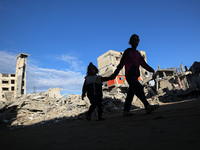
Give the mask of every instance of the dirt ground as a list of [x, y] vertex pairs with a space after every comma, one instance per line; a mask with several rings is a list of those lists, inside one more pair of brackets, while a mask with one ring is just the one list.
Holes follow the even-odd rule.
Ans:
[[200, 99], [194, 99], [174, 103], [170, 103], [163, 105], [157, 110], [151, 114], [147, 115], [144, 109], [135, 110], [136, 115], [129, 117], [122, 117], [122, 113], [113, 114], [106, 117], [106, 121], [96, 121], [95, 118], [91, 121], [83, 120], [78, 120], [68, 121], [57, 124], [53, 124], [48, 126], [38, 127], [30, 127], [28, 128], [11, 130], [7, 129], [1, 129], [0, 136], [0, 150], [28, 150], [32, 149], [37, 150], [50, 150], [48, 149], [57, 150], [61, 149], [70, 150], [111, 150], [141, 150], [145, 149], [152, 150], [162, 149], [171, 150], [175, 149], [178, 150], [195, 150], [200, 149]]

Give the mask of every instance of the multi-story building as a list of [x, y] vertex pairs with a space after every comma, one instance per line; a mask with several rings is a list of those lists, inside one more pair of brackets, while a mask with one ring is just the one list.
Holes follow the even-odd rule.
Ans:
[[26, 94], [26, 60], [29, 55], [27, 54], [21, 53], [20, 52], [16, 58], [17, 59], [16, 72], [15, 74], [3, 73], [0, 74], [0, 100], [3, 101], [11, 101], [18, 97], [19, 97], [24, 94]]

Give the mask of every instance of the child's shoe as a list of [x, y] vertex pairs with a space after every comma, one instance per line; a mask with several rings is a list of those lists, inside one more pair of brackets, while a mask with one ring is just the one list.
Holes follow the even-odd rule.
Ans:
[[136, 113], [128, 111], [123, 111], [123, 117], [127, 117], [132, 116]]
[[147, 114], [149, 114], [153, 111], [159, 108], [159, 105], [148, 105], [147, 107], [146, 105], [146, 109], [145, 107]]
[[106, 120], [104, 117], [98, 117], [98, 121], [101, 121]]

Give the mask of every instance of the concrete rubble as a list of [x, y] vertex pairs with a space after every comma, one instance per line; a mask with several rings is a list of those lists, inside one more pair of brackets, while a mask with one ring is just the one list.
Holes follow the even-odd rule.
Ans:
[[[12, 129], [20, 127], [31, 126], [37, 126], [53, 124], [65, 121], [77, 119], [84, 119], [87, 111], [90, 105], [89, 101], [87, 97], [83, 100], [81, 99], [81, 95], [73, 94], [67, 95], [67, 97], [64, 97], [57, 95], [59, 97], [51, 97], [48, 95], [49, 91], [45, 92], [28, 94], [21, 97], [16, 101], [7, 103], [3, 102], [0, 103], [0, 126], [8, 126]], [[123, 111], [124, 102], [126, 97], [126, 93], [117, 92], [113, 90], [114, 91], [106, 92], [104, 91], [103, 102], [104, 116], [105, 115], [121, 112]], [[193, 95], [195, 94], [189, 94], [193, 92], [191, 91], [188, 95], [184, 95], [186, 91], [182, 91], [176, 92], [172, 90], [167, 92], [167, 96], [161, 99], [167, 101], [165, 102], [173, 101], [182, 100], [189, 96], [190, 98], [200, 96], [199, 94]], [[157, 104], [161, 104], [163, 103], [159, 100], [162, 96], [157, 95], [147, 99], [152, 105]], [[143, 105], [140, 100], [135, 99], [132, 104], [132, 108], [143, 108]], [[97, 109], [93, 114], [93, 118], [97, 117]], [[174, 100], [171, 97], [177, 97]], [[170, 96], [170, 101], [167, 100]], [[181, 94], [184, 97], [180, 97]]]
[[[180, 68], [174, 67], [176, 68], [164, 69], [160, 69], [158, 66], [158, 69], [155, 74], [150, 76], [149, 79], [146, 80], [147, 82], [143, 84], [148, 90], [146, 90], [146, 94], [150, 91], [154, 91], [153, 94], [159, 97], [159, 101], [163, 102], [167, 102], [174, 101], [183, 100], [185, 96], [186, 97], [188, 98], [188, 96], [191, 98], [195, 97], [199, 95], [200, 85], [200, 62], [194, 62], [192, 66], [188, 69], [185, 66], [185, 71], [182, 65], [180, 65]], [[146, 83], [152, 79], [156, 82], [154, 86], [148, 86]]]
[[[57, 97], [49, 97], [53, 94], [48, 94], [50, 90], [46, 92], [36, 93], [32, 93], [24, 95], [14, 102], [7, 103], [3, 102], [0, 103], [0, 125], [3, 126], [11, 126], [9, 127], [36, 125], [50, 124], [68, 120], [81, 119], [85, 119], [85, 114], [88, 110], [90, 105], [89, 101], [87, 97], [83, 100], [81, 99], [81, 95], [73, 94], [67, 95], [67, 97], [63, 97], [58, 94], [57, 93]], [[122, 112], [126, 95], [122, 93], [112, 93], [104, 92], [103, 103], [104, 115], [112, 114], [113, 113]], [[142, 104], [136, 102], [133, 107], [136, 108], [142, 107]], [[93, 118], [97, 117], [97, 109], [93, 114]], [[156, 103], [158, 102], [153, 102]]]

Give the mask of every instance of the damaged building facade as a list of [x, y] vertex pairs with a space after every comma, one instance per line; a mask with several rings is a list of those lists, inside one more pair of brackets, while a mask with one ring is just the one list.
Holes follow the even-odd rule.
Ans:
[[[181, 63], [180, 68], [176, 67], [173, 68], [161, 69], [159, 65], [158, 68], [154, 74], [151, 74], [146, 70], [140, 66], [140, 76], [138, 80], [144, 87], [144, 91], [147, 98], [156, 97], [160, 97], [165, 95], [173, 94], [174, 92], [181, 91], [181, 93], [185, 92], [186, 93], [200, 88], [200, 63], [198, 62], [194, 62], [194, 64], [189, 68], [191, 69], [184, 68], [182, 64]], [[110, 76], [115, 70], [120, 61], [123, 54], [123, 52], [118, 52], [113, 50], [109, 50], [109, 51], [103, 54], [97, 58], [99, 73], [102, 76]], [[122, 92], [129, 87], [126, 81], [124, 67], [119, 73], [117, 77], [113, 80], [108, 81], [103, 84], [103, 89], [105, 90], [112, 91], [114, 88], [114, 91], [121, 92]], [[146, 62], [147, 62], [146, 53], [147, 52], [143, 51], [139, 50], [140, 53]], [[135, 95], [133, 102], [138, 98]]]
[[[121, 58], [123, 54], [123, 52], [118, 52], [113, 50], [109, 50], [109, 51], [105, 53], [97, 58], [99, 73], [102, 76], [108, 76], [112, 75], [117, 67], [117, 66], [120, 62]], [[126, 82], [125, 73], [125, 68], [123, 67], [120, 71], [119, 73], [114, 80], [110, 80], [105, 83], [104, 85], [104, 89], [112, 89], [116, 87], [119, 90], [117, 91], [123, 90], [123, 89], [128, 87], [128, 83]], [[141, 82], [145, 81], [145, 79], [149, 78], [150, 73], [146, 70], [140, 66], [139, 68], [140, 72], [140, 77], [137, 79]], [[146, 53], [147, 52], [143, 51], [139, 50], [140, 53], [146, 62], [147, 62]]]
[[[113, 50], [109, 50], [109, 51], [105, 53], [97, 58], [99, 73], [102, 76], [108, 76], [112, 75], [117, 67], [117, 66], [120, 62], [121, 58], [123, 54], [123, 52], [118, 52]], [[123, 67], [120, 71], [116, 78], [114, 80], [110, 80], [105, 83], [107, 84], [104, 84], [104, 89], [109, 88], [107, 89], [111, 89], [115, 87], [121, 88], [129, 86], [128, 85], [125, 78], [125, 68]], [[140, 81], [146, 79], [148, 76], [149, 78], [149, 72], [144, 69], [144, 68], [141, 67], [139, 68], [141, 73], [139, 78], [137, 79], [140, 80]], [[141, 54], [145, 61], [147, 61], [146, 57], [146, 53], [147, 52], [139, 50], [140, 54]]]
[[2, 74], [1, 72], [0, 77], [0, 94], [1, 92], [0, 100], [10, 100], [14, 97], [15, 83], [15, 74]]
[[20, 53], [19, 53], [16, 58], [17, 60], [16, 70], [15, 74], [3, 73], [0, 74], [0, 101], [13, 101], [14, 99], [23, 95], [26, 94], [26, 65], [27, 57], [29, 56], [28, 54]]

